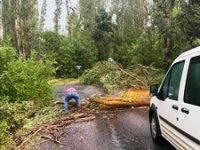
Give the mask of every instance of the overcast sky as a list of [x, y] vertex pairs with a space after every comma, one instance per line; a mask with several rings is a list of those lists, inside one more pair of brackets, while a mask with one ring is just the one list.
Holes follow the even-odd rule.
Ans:
[[[55, 4], [55, 0], [47, 0], [47, 11], [46, 18], [45, 27], [48, 31], [49, 30], [53, 29], [54, 25], [53, 21], [54, 17], [54, 12], [56, 7]], [[65, 0], [61, 0], [63, 1], [62, 8], [62, 12], [60, 21], [61, 29], [60, 31], [62, 32], [65, 31], [66, 19], [66, 13]], [[41, 7], [42, 7], [43, 0], [38, 0], [39, 9], [39, 13], [41, 11]], [[78, 2], [78, 0], [71, 0], [71, 4], [72, 6], [76, 6]]]

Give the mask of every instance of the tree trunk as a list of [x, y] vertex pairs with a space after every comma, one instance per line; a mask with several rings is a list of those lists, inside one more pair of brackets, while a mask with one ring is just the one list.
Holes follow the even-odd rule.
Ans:
[[164, 46], [165, 50], [164, 54], [166, 65], [165, 70], [166, 72], [169, 68], [171, 63], [172, 56], [172, 52], [173, 44], [171, 37], [171, 33], [168, 31], [171, 26], [172, 22], [172, 10], [174, 6], [175, 0], [170, 0], [170, 2], [168, 4], [166, 14], [165, 23], [167, 26], [167, 33], [165, 33], [164, 38]]
[[69, 2], [69, 0], [66, 0], [66, 4], [67, 14], [67, 20], [66, 29], [68, 32], [69, 37], [71, 38], [71, 32], [70, 21], [69, 17], [70, 17]]

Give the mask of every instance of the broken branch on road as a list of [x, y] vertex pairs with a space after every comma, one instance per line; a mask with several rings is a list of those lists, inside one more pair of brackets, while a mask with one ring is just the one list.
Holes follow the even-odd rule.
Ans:
[[[96, 118], [94, 115], [87, 113], [81, 113], [79, 114], [73, 114], [69, 116], [65, 116], [51, 123], [48, 123], [40, 125], [34, 128], [29, 132], [25, 135], [23, 136], [25, 137], [22, 142], [18, 145], [16, 149], [19, 150], [23, 147], [25, 143], [26, 143], [35, 136], [43, 131], [45, 131], [46, 135], [48, 133], [52, 133], [52, 131], [56, 131], [61, 129], [72, 123], [77, 122], [83, 122], [93, 120]], [[46, 139], [51, 140], [58, 144], [63, 145], [65, 144], [59, 141], [57, 136], [50, 137], [48, 136], [42, 135], [41, 137]]]

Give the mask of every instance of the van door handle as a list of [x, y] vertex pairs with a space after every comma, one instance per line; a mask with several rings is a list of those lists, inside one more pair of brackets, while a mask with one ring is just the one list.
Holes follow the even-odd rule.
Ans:
[[172, 108], [176, 110], [178, 110], [178, 106], [176, 105], [172, 105]]
[[181, 110], [183, 113], [189, 114], [189, 110], [188, 109], [183, 107]]

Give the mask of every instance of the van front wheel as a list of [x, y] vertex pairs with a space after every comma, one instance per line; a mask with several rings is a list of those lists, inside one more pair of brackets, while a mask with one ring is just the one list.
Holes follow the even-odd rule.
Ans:
[[150, 126], [151, 134], [153, 141], [153, 142], [159, 144], [157, 143], [161, 143], [162, 139], [161, 132], [160, 134], [160, 129], [158, 121], [155, 115], [153, 113], [150, 118]]

